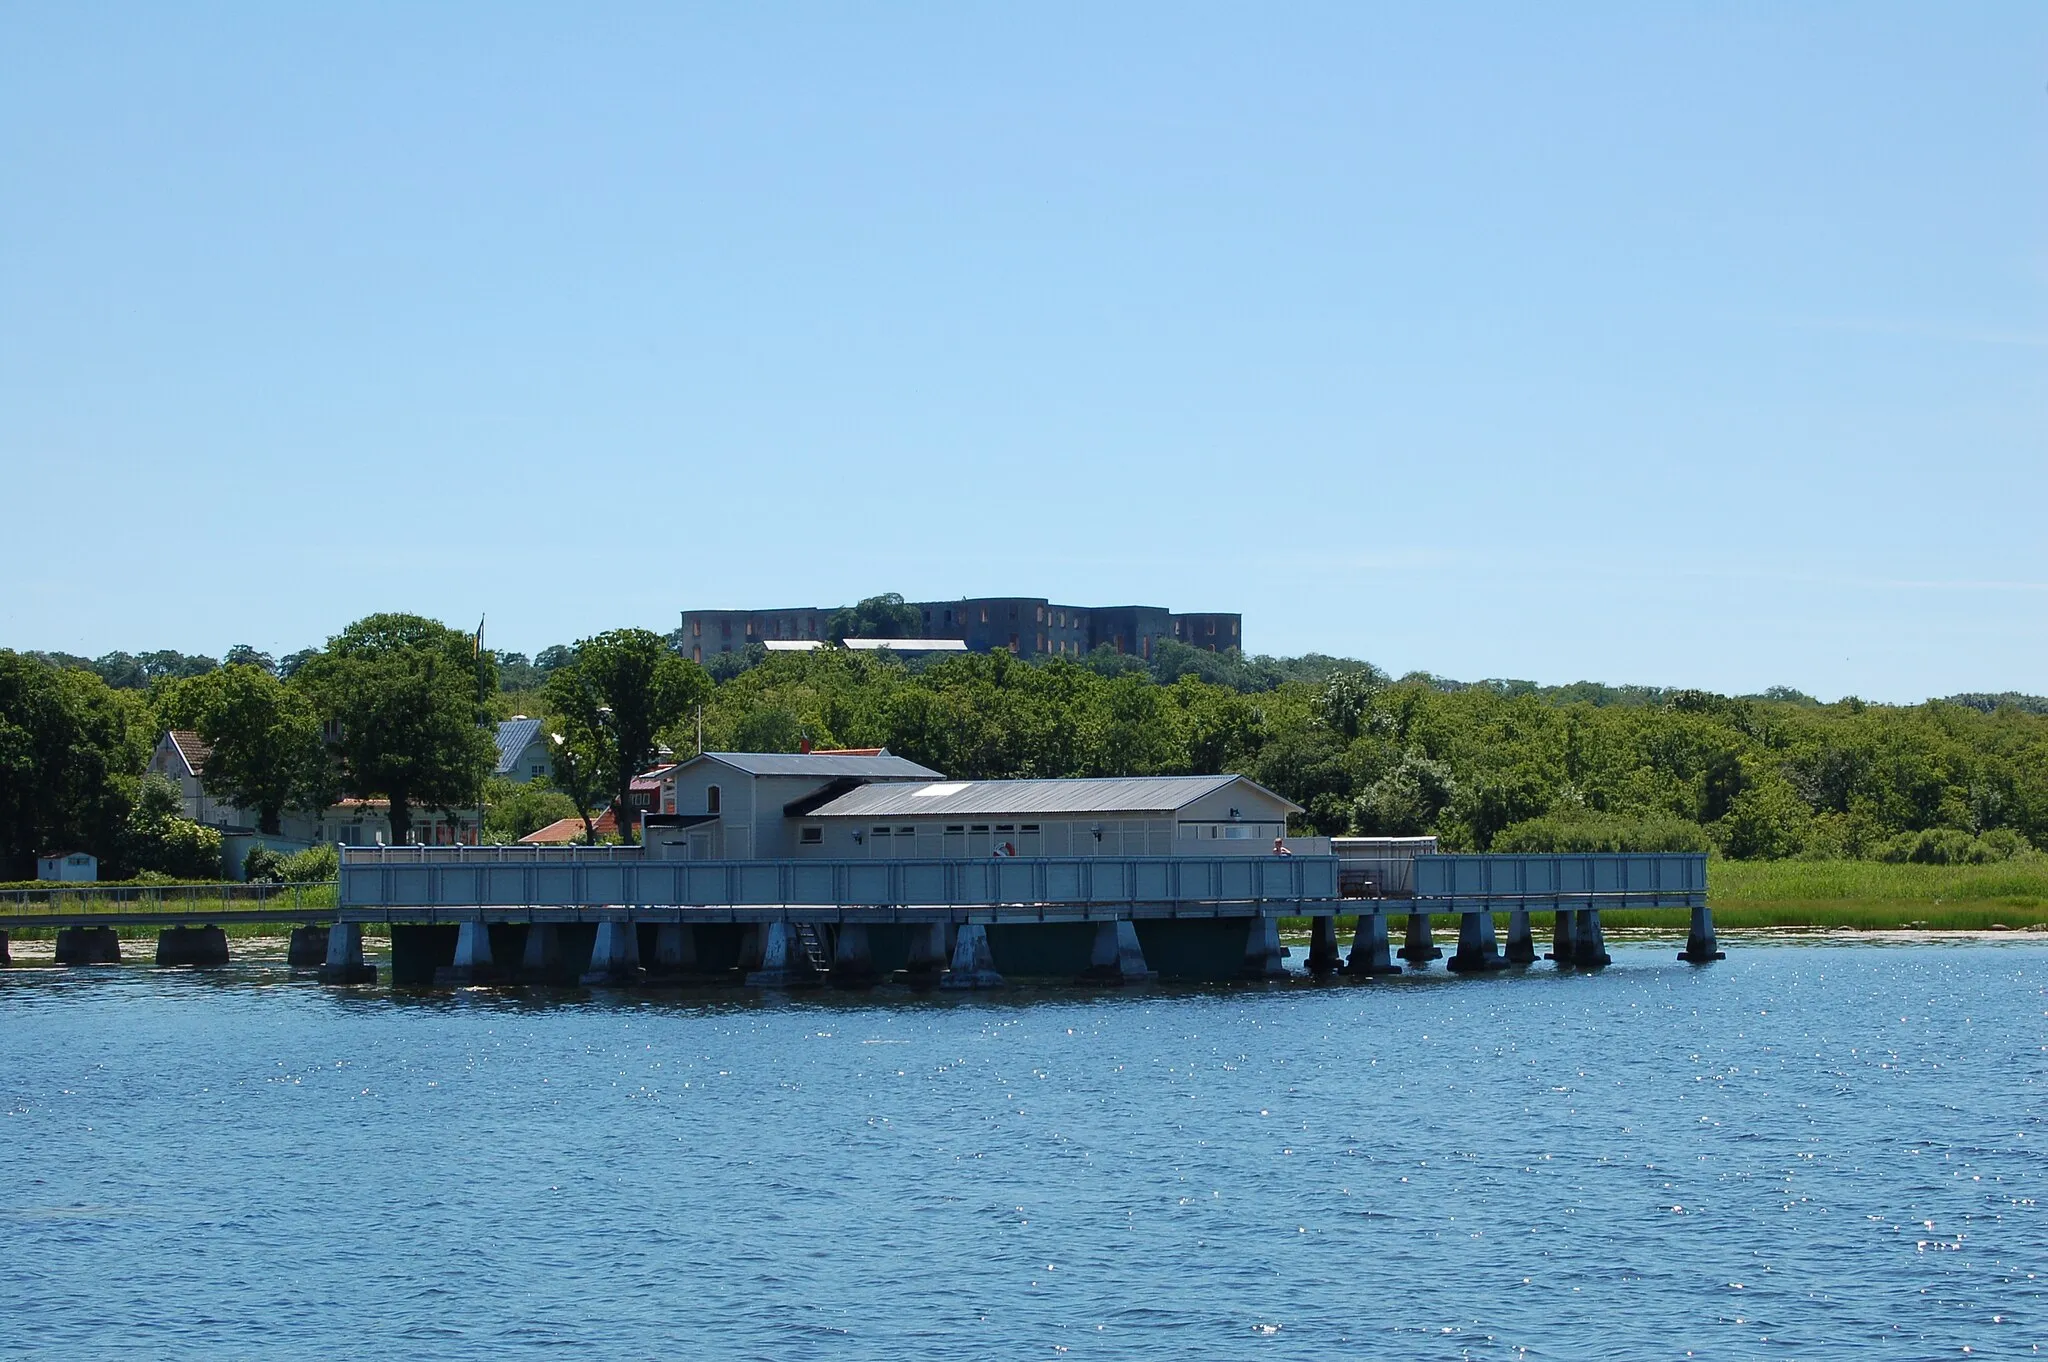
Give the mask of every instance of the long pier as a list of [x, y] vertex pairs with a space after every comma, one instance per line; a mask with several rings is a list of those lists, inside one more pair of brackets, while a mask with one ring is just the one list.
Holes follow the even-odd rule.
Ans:
[[[1324, 855], [845, 860], [672, 861], [646, 856], [640, 847], [519, 847], [346, 848], [333, 908], [306, 904], [302, 893], [215, 910], [175, 899], [40, 911], [0, 902], [0, 926], [57, 926], [59, 963], [101, 963], [120, 958], [115, 926], [159, 926], [158, 964], [226, 964], [225, 922], [293, 924], [292, 961], [345, 984], [374, 979], [360, 946], [366, 925], [389, 929], [393, 983], [561, 982], [620, 983], [655, 977], [737, 978], [753, 986], [781, 987], [814, 982], [865, 983], [890, 973], [944, 987], [993, 987], [1009, 976], [1077, 978], [1115, 984], [1166, 976], [1202, 980], [1284, 977], [1278, 919], [1309, 918], [1311, 974], [1378, 975], [1425, 968], [1444, 954], [1434, 941], [1432, 918], [1449, 913], [1460, 921], [1451, 971], [1487, 972], [1536, 963], [1531, 913], [1553, 914], [1550, 960], [1565, 968], [1596, 968], [1609, 962], [1599, 918], [1602, 908], [1689, 908], [1692, 926], [1682, 960], [1718, 960], [1702, 855], [1419, 855], [1397, 867]], [[1388, 919], [1405, 919], [1401, 948], [1393, 950]], [[1339, 920], [1352, 919], [1350, 951], [1340, 951]], [[1507, 915], [1505, 950], [1495, 915]]]

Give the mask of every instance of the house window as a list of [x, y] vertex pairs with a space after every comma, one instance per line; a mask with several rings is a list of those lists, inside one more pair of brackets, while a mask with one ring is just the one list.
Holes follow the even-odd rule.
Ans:
[[694, 638], [700, 638], [702, 634], [702, 620], [692, 620], [692, 627], [691, 636]]
[[970, 831], [976, 835], [986, 835], [989, 831], [989, 825], [972, 825]]
[[898, 827], [895, 834], [899, 837], [914, 838], [916, 831], [915, 827]]
[[946, 825], [944, 830], [946, 835], [962, 835], [966, 830], [964, 825]]
[[532, 764], [530, 768], [530, 777], [534, 779], [546, 778], [548, 771], [546, 763], [541, 762]]
[[891, 829], [886, 826], [878, 826], [871, 828], [870, 833], [871, 837], [878, 839], [888, 839], [891, 835]]
[[1022, 834], [1027, 835], [1037, 835], [1040, 831], [1040, 825], [1036, 824], [1022, 824], [1019, 829]]
[[821, 845], [823, 838], [823, 828], [818, 826], [806, 826], [800, 828], [799, 841], [801, 845]]
[[716, 785], [710, 785], [706, 793], [706, 812], [715, 815], [721, 813], [721, 788]]
[[980, 622], [984, 624], [988, 623], [988, 611], [986, 606], [980, 608]]

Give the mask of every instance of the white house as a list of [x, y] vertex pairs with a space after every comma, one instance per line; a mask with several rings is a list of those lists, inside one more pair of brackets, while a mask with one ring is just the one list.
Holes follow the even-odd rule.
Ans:
[[777, 754], [707, 753], [663, 773], [659, 811], [645, 817], [645, 839], [652, 855], [673, 859], [984, 857], [1003, 851], [1021, 856], [1269, 854], [1298, 805], [1240, 775], [1044, 780], [954, 781], [879, 748], [856, 751]]
[[787, 753], [704, 753], [659, 772], [659, 812], [650, 811], [645, 821], [649, 845], [669, 848], [664, 854], [693, 859], [747, 859], [793, 855], [795, 850], [788, 810], [809, 801], [827, 799], [868, 784], [921, 783], [942, 779], [940, 773], [879, 749]]
[[97, 881], [97, 858], [90, 854], [81, 852], [67, 852], [39, 856], [37, 861], [38, 881], [93, 882]]
[[864, 786], [800, 811], [795, 821], [795, 854], [831, 858], [986, 857], [1000, 849], [1019, 856], [1143, 856], [1269, 854], [1299, 806], [1241, 775], [970, 781]]
[[498, 760], [494, 774], [500, 778], [521, 783], [550, 779], [552, 775], [552, 755], [541, 720], [518, 715], [498, 724], [496, 734]]
[[[229, 873], [238, 874], [247, 846], [259, 840], [277, 851], [296, 851], [321, 842], [343, 845], [385, 844], [391, 841], [388, 801], [377, 799], [343, 799], [323, 810], [287, 809], [280, 815], [278, 835], [257, 832], [258, 814], [211, 795], [204, 787], [203, 776], [212, 749], [192, 730], [168, 730], [160, 737], [147, 770], [167, 777], [180, 787], [185, 818], [220, 831], [227, 843]], [[413, 810], [412, 842], [425, 845], [474, 844], [478, 839], [480, 815], [470, 808], [448, 812], [418, 806]]]

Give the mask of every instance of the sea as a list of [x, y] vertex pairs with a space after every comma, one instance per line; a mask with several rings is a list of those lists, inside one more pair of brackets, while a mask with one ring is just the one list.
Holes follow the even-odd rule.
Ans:
[[20, 944], [0, 984], [0, 1357], [31, 1358], [1333, 1359], [1990, 1358], [2038, 1356], [2048, 1339], [2047, 945], [2038, 938], [1888, 943], [1725, 936], [1725, 962], [1681, 965], [1672, 940], [1609, 941], [1615, 964], [1591, 974], [1540, 966], [1495, 975], [1114, 990], [1019, 986], [979, 995], [684, 990], [403, 992], [325, 987], [284, 967], [281, 943], [235, 942], [236, 964], [208, 972], [129, 965], [58, 970]]

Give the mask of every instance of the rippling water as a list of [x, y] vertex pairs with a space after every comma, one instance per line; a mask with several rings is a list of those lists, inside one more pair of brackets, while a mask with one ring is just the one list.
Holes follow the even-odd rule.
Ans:
[[20, 1356], [496, 1357], [532, 1354], [794, 1358], [1167, 1357], [1939, 1357], [2033, 1355], [2048, 1339], [2044, 1067], [2048, 1067], [2048, 948], [2037, 945], [1818, 946], [1736, 942], [1721, 966], [1677, 966], [1667, 944], [1618, 947], [1608, 972], [1153, 992], [1013, 991], [965, 1000], [888, 995], [397, 995], [322, 989], [260, 962], [202, 975], [138, 967], [1, 974], [0, 1352]]

